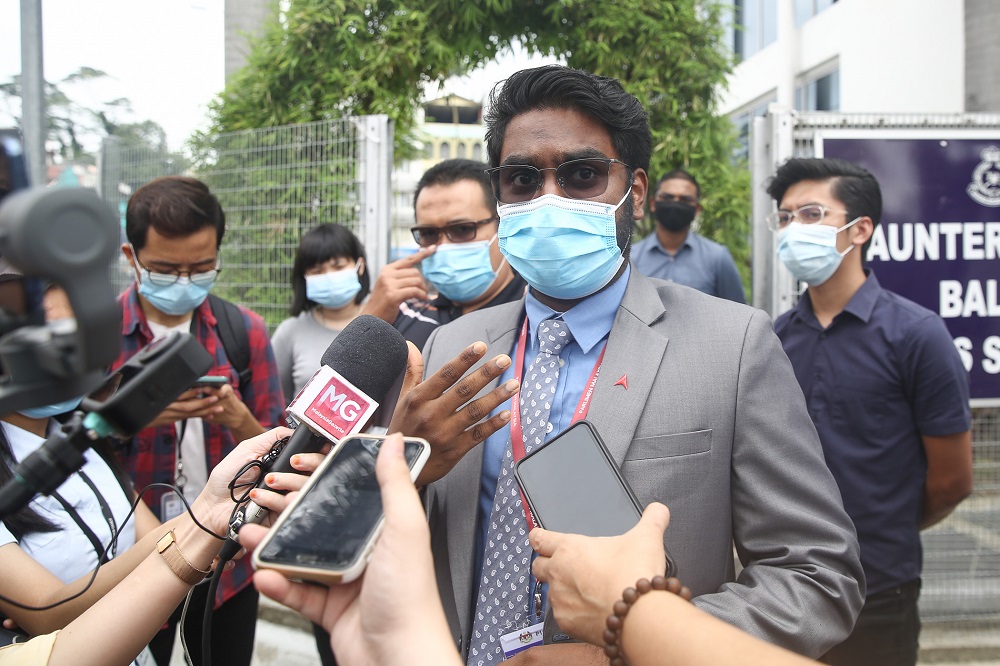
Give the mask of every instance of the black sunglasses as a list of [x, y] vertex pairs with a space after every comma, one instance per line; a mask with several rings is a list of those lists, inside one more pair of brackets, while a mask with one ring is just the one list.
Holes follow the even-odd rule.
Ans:
[[417, 226], [411, 227], [411, 232], [416, 243], [423, 248], [439, 243], [442, 231], [449, 241], [454, 243], [467, 242], [474, 240], [476, 236], [478, 227], [484, 224], [497, 221], [498, 217], [492, 217], [476, 221], [463, 221], [455, 222], [442, 226]]
[[575, 199], [590, 199], [604, 194], [608, 187], [610, 170], [613, 164], [622, 164], [629, 172], [633, 170], [631, 166], [619, 160], [608, 158], [585, 158], [564, 162], [557, 167], [540, 169], [527, 165], [505, 165], [485, 170], [490, 178], [495, 197], [501, 203], [508, 204], [532, 200], [543, 185], [542, 171], [555, 171], [557, 183], [567, 197]]

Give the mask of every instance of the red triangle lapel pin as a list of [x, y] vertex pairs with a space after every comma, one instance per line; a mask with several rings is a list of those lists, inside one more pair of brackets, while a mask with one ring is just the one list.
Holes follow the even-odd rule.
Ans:
[[627, 375], [623, 374], [614, 384], [614, 386], [622, 386], [626, 390], [628, 390], [628, 384]]

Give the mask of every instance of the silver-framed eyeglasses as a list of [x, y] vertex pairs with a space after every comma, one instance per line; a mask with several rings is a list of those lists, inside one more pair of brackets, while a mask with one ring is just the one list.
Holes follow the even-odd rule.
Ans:
[[631, 166], [619, 160], [610, 158], [585, 158], [567, 161], [554, 168], [538, 168], [528, 165], [505, 165], [485, 170], [490, 178], [494, 194], [498, 202], [505, 204], [524, 202], [533, 199], [544, 184], [543, 171], [555, 171], [556, 180], [563, 193], [568, 197], [574, 199], [590, 199], [604, 194], [607, 190], [611, 168], [615, 163], [624, 166], [630, 174], [634, 170]]
[[776, 231], [786, 227], [791, 221], [797, 221], [803, 224], [816, 224], [822, 222], [827, 213], [842, 213], [847, 214], [847, 211], [834, 209], [818, 204], [811, 204], [801, 207], [793, 211], [785, 210], [779, 210], [768, 215], [766, 218], [769, 228]]
[[182, 276], [186, 276], [192, 284], [204, 287], [211, 287], [221, 270], [220, 262], [216, 262], [215, 268], [205, 271], [175, 271], [167, 273], [159, 272], [155, 272], [142, 264], [139, 260], [137, 254], [133, 248], [132, 255], [137, 265], [141, 270], [146, 272], [150, 284], [158, 286], [169, 286], [175, 284]]

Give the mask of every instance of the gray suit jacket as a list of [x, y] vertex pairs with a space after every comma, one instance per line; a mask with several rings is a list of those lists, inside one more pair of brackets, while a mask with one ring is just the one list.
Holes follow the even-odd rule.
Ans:
[[[848, 636], [864, 601], [864, 581], [855, 529], [843, 508], [839, 490], [825, 464], [821, 447], [790, 365], [764, 312], [706, 295], [689, 288], [644, 277], [633, 270], [613, 326], [588, 417], [599, 432], [643, 506], [657, 500], [670, 507], [671, 521], [664, 538], [683, 582], [691, 588], [701, 608], [761, 638], [815, 658]], [[483, 446], [470, 451], [447, 476], [428, 487], [426, 497], [439, 588], [452, 630], [464, 656], [467, 650], [474, 605], [474, 570], [478, 503]], [[512, 351], [524, 309], [524, 300], [468, 314], [434, 332], [423, 351], [428, 376], [476, 339], [489, 345], [484, 359]], [[744, 569], [736, 577], [733, 554], [734, 544]], [[627, 374], [627, 388], [615, 383]]]

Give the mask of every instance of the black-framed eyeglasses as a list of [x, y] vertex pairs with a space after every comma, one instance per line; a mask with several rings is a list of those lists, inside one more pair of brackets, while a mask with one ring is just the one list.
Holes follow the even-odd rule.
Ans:
[[505, 165], [485, 170], [490, 178], [495, 197], [501, 203], [507, 204], [527, 201], [533, 199], [544, 184], [543, 171], [554, 171], [558, 185], [566, 196], [573, 199], [590, 199], [604, 194], [608, 187], [610, 170], [614, 164], [622, 164], [631, 174], [633, 167], [619, 160], [608, 158], [584, 158], [565, 162], [556, 167], [539, 169], [529, 165]]
[[801, 207], [793, 211], [785, 210], [779, 210], [768, 215], [766, 219], [769, 227], [773, 230], [778, 230], [785, 227], [792, 221], [797, 220], [803, 224], [816, 224], [822, 222], [827, 213], [842, 213], [847, 214], [847, 211], [834, 209], [818, 204], [810, 204]]
[[699, 203], [697, 198], [687, 195], [676, 195], [668, 193], [665, 193], [656, 195], [655, 200], [658, 203], [668, 203], [679, 202], [692, 207], [696, 207]]
[[479, 226], [492, 222], [497, 222], [498, 218], [494, 216], [486, 219], [474, 221], [462, 221], [454, 222], [441, 226], [417, 226], [411, 227], [411, 232], [416, 243], [422, 247], [428, 247], [439, 242], [442, 232], [450, 242], [456, 243], [467, 242], [474, 240]]
[[147, 273], [148, 277], [149, 283], [158, 286], [169, 286], [175, 284], [182, 276], [186, 276], [192, 284], [204, 287], [210, 287], [221, 271], [221, 267], [217, 260], [215, 268], [205, 271], [176, 271], [167, 273], [155, 272], [151, 270], [140, 262], [136, 252], [133, 247], [132, 254], [138, 267]]

